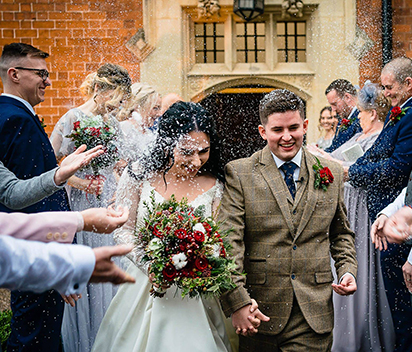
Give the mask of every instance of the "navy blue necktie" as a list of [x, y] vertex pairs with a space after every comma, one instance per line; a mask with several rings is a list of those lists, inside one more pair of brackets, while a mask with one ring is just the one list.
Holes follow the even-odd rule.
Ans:
[[284, 172], [285, 178], [285, 182], [291, 194], [293, 199], [295, 198], [296, 189], [294, 180], [293, 176], [294, 172], [297, 167], [297, 165], [293, 162], [287, 162], [280, 166], [280, 169]]

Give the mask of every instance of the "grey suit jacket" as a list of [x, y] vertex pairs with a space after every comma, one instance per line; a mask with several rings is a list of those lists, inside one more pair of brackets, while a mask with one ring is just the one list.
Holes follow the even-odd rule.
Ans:
[[14, 173], [9, 170], [0, 161], [0, 202], [9, 208], [15, 210], [22, 209], [38, 202], [44, 198], [49, 196], [63, 187], [64, 186], [56, 186], [54, 182], [54, 176], [57, 168], [51, 170], [33, 178], [25, 180], [21, 180], [16, 177]]
[[303, 149], [300, 179], [295, 200], [293, 200], [268, 148], [268, 146], [248, 158], [232, 161], [226, 167], [226, 183], [219, 214], [223, 229], [232, 229], [230, 238], [239, 272], [245, 271], [248, 275], [234, 277], [237, 288], [229, 292], [221, 297], [222, 307], [227, 316], [250, 302], [250, 297], [257, 299], [261, 311], [270, 317], [271, 321], [260, 326], [259, 331], [266, 334], [279, 334], [287, 323], [291, 313], [294, 295], [305, 318], [313, 330], [320, 334], [332, 331], [333, 326], [332, 283], [333, 279], [330, 262], [330, 253], [334, 259], [339, 279], [348, 271], [356, 277], [357, 265], [354, 241], [354, 233], [350, 230], [343, 198], [343, 171], [341, 165], [321, 159], [322, 165], [330, 168], [335, 179], [326, 191], [314, 188], [315, 174], [312, 167], [316, 162], [315, 156]]

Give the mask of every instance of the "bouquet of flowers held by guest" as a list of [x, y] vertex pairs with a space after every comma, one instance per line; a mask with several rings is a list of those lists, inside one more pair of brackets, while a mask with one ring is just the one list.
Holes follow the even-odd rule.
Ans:
[[150, 262], [149, 274], [154, 285], [151, 290], [151, 294], [156, 297], [162, 297], [165, 293], [155, 286], [174, 285], [181, 289], [182, 298], [188, 295], [190, 298], [202, 296], [206, 297], [217, 296], [226, 291], [236, 287], [232, 280], [231, 275], [236, 273], [234, 260], [228, 255], [229, 245], [226, 240], [227, 233], [220, 232], [218, 224], [211, 218], [204, 217], [204, 206], [195, 209], [189, 206], [186, 199], [178, 202], [172, 194], [171, 200], [156, 204], [153, 193], [150, 204], [144, 203], [149, 212], [145, 218], [145, 225], [136, 232], [137, 240], [144, 248], [145, 254], [141, 262]]
[[99, 170], [108, 166], [119, 160], [118, 150], [116, 146], [117, 135], [115, 130], [109, 123], [105, 122], [101, 115], [94, 116], [80, 117], [75, 123], [74, 121], [73, 129], [67, 137], [74, 141], [76, 149], [83, 144], [87, 145], [87, 149], [90, 149], [98, 145], [102, 145], [104, 153], [101, 155], [93, 159], [90, 163], [94, 176], [100, 176]]

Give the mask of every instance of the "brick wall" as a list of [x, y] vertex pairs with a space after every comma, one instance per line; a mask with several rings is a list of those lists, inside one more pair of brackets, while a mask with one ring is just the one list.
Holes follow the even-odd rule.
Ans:
[[357, 25], [375, 42], [374, 46], [370, 49], [360, 61], [359, 69], [360, 71], [359, 83], [362, 88], [365, 81], [369, 80], [374, 83], [380, 83], [380, 74], [382, 66], [382, 56], [381, 15], [381, 0], [357, 0]]
[[82, 104], [84, 100], [77, 89], [87, 74], [93, 71], [106, 62], [116, 63], [128, 69], [133, 81], [139, 80], [139, 64], [137, 59], [125, 46], [126, 42], [136, 33], [137, 29], [142, 27], [142, 0], [114, 0], [109, 2], [104, 0], [89, 1], [85, 0], [0, 0], [0, 26], [1, 30], [0, 49], [6, 44], [13, 42], [22, 42], [30, 44], [51, 54], [48, 62], [52, 84], [46, 91], [46, 100], [35, 108], [37, 113], [43, 117], [47, 126], [46, 131], [50, 134], [54, 125], [58, 120], [68, 109]]
[[392, 0], [393, 14], [393, 57], [406, 56], [412, 58], [412, 0]]

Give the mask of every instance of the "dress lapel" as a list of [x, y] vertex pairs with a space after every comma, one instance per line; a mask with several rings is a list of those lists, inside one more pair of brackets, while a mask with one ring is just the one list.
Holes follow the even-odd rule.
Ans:
[[260, 162], [261, 166], [261, 172], [263, 177], [269, 186], [272, 192], [284, 218], [286, 222], [291, 234], [295, 232], [292, 218], [288, 201], [290, 201], [293, 203], [292, 197], [275, 162], [268, 146], [267, 146], [262, 150]]

